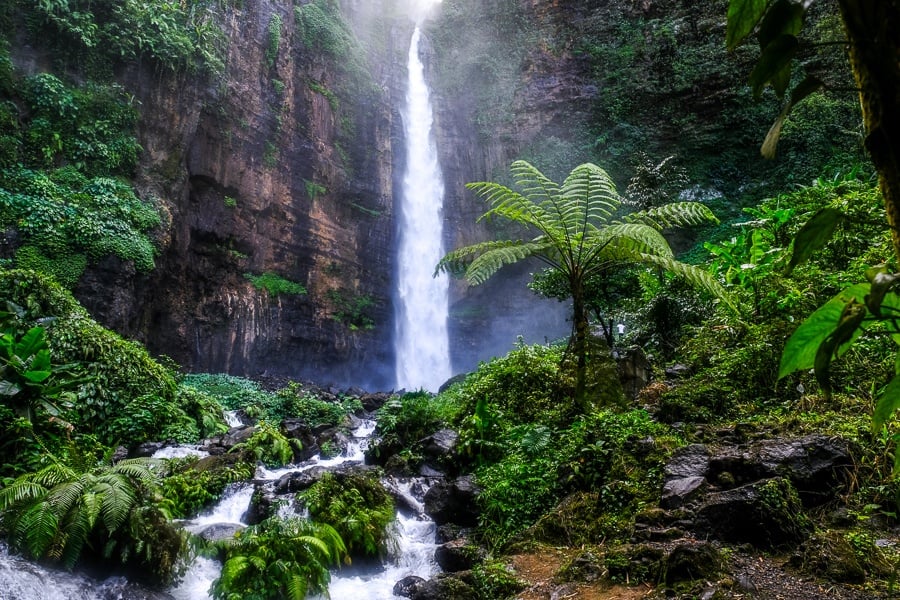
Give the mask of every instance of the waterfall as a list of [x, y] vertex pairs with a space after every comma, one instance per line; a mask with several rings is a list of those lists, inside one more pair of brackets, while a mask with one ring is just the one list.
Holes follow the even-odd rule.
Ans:
[[433, 277], [434, 268], [444, 253], [442, 238], [442, 208], [444, 188], [435, 145], [432, 136], [432, 113], [429, 90], [419, 55], [421, 32], [417, 25], [413, 34], [408, 55], [408, 84], [406, 102], [402, 115], [405, 133], [407, 161], [399, 207], [400, 218], [398, 236], [397, 283], [397, 321], [395, 337], [397, 387], [412, 390], [421, 388], [433, 391], [451, 376], [447, 327], [448, 303], [448, 280], [446, 275]]

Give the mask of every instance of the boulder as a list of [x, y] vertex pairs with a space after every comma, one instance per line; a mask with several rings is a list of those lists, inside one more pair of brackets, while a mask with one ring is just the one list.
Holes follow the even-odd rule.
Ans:
[[642, 348], [638, 346], [631, 346], [621, 352], [617, 364], [619, 379], [626, 397], [636, 399], [640, 391], [649, 384], [652, 379], [652, 366]]
[[418, 585], [414, 589], [411, 596], [411, 600], [475, 600], [477, 596], [473, 589], [466, 583], [460, 579], [452, 575], [443, 574]]
[[794, 546], [808, 535], [809, 524], [802, 510], [802, 504], [789, 480], [782, 478], [774, 478], [752, 483], [730, 490], [707, 494], [696, 513], [696, 526], [699, 533], [718, 539], [735, 543], [749, 543], [763, 549], [769, 549]]
[[419, 441], [418, 443], [424, 456], [431, 459], [440, 460], [451, 455], [455, 450], [459, 437], [458, 433], [453, 429], [441, 429]]
[[722, 567], [722, 559], [721, 554], [715, 546], [707, 542], [692, 542], [677, 544], [668, 555], [665, 562], [665, 580], [668, 586], [680, 581], [715, 580]]
[[418, 586], [419, 586], [426, 582], [425, 578], [413, 575], [405, 577], [396, 583], [393, 588], [393, 594], [396, 596], [411, 598]]
[[245, 426], [232, 429], [222, 437], [221, 444], [219, 444], [227, 449], [230, 449], [239, 444], [247, 441], [256, 432], [256, 428], [252, 426]]
[[322, 467], [314, 467], [304, 471], [294, 471], [287, 473], [278, 479], [274, 486], [274, 494], [280, 494], [293, 493], [303, 491], [310, 487], [321, 478], [327, 470]]
[[469, 539], [461, 538], [444, 543], [435, 549], [435, 560], [444, 572], [455, 572], [464, 571], [472, 568], [476, 564], [482, 561], [486, 558], [487, 554], [485, 550], [470, 543]]
[[195, 534], [201, 538], [209, 542], [224, 540], [233, 538], [237, 532], [245, 529], [245, 526], [234, 523], [218, 523], [207, 526]]
[[694, 477], [706, 477], [710, 462], [710, 453], [708, 447], [702, 444], [692, 444], [679, 449], [674, 453], [665, 467], [664, 470], [666, 480]]
[[247, 512], [244, 517], [244, 521], [249, 525], [255, 525], [276, 514], [278, 506], [278, 500], [271, 486], [257, 483], [254, 490]]
[[165, 442], [143, 442], [134, 448], [130, 454], [131, 458], [147, 458], [152, 456], [156, 452], [165, 446]]
[[666, 481], [663, 487], [660, 506], [665, 509], [671, 509], [678, 508], [698, 497], [704, 488], [707, 480], [703, 477], [694, 476]]
[[359, 396], [359, 399], [365, 411], [370, 412], [375, 412], [385, 404], [393, 395], [389, 393], [364, 393]]
[[474, 482], [474, 477], [470, 475], [458, 478], [450, 482], [444, 481], [439, 482], [429, 489], [424, 498], [425, 511], [439, 526], [449, 522], [464, 526], [476, 526], [478, 514], [475, 501], [478, 493], [478, 489]]

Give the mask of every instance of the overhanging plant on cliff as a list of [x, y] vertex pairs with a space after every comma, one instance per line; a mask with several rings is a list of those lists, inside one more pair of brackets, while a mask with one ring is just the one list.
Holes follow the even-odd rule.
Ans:
[[562, 275], [573, 301], [571, 346], [576, 360], [576, 402], [586, 411], [585, 388], [589, 327], [584, 285], [588, 279], [625, 264], [642, 264], [664, 269], [681, 277], [721, 298], [727, 297], [720, 285], [704, 270], [677, 261], [661, 232], [663, 228], [714, 222], [716, 218], [706, 206], [696, 202], [678, 202], [619, 216], [621, 200], [609, 175], [597, 165], [586, 163], [573, 169], [562, 185], [553, 182], [528, 162], [519, 160], [512, 164], [511, 171], [519, 192], [497, 183], [487, 182], [470, 183], [466, 185], [492, 207], [478, 220], [498, 216], [539, 233], [531, 239], [498, 240], [479, 243], [454, 250], [441, 259], [435, 270], [464, 275], [469, 284], [478, 286], [504, 266], [533, 256]]

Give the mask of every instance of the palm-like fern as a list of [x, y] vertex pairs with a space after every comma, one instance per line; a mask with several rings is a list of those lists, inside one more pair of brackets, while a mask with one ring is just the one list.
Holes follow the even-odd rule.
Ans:
[[32, 557], [48, 559], [72, 568], [78, 560], [86, 544], [96, 541], [102, 543], [109, 556], [117, 545], [117, 540], [127, 540], [142, 533], [131, 531], [131, 521], [153, 494], [157, 478], [148, 460], [136, 459], [123, 461], [111, 466], [106, 465], [83, 470], [55, 462], [39, 471], [21, 476], [0, 491], [0, 508], [4, 526], [12, 546], [24, 551]]
[[483, 283], [504, 266], [531, 257], [539, 259], [564, 276], [573, 300], [573, 341], [577, 360], [576, 398], [584, 399], [588, 321], [585, 306], [585, 281], [621, 264], [638, 263], [653, 265], [674, 273], [721, 298], [726, 296], [718, 282], [704, 270], [678, 262], [661, 232], [665, 228], [717, 221], [707, 206], [693, 202], [679, 202], [617, 217], [621, 203], [614, 184], [606, 172], [594, 164], [586, 163], [574, 168], [561, 186], [552, 181], [526, 161], [515, 161], [510, 168], [519, 192], [498, 183], [486, 182], [471, 183], [466, 185], [491, 206], [481, 218], [500, 217], [536, 230], [538, 235], [530, 239], [489, 241], [457, 249], [449, 253], [438, 263], [436, 270], [462, 274], [471, 285]]
[[224, 564], [220, 577], [212, 584], [211, 595], [217, 600], [241, 600], [246, 597], [280, 599], [303, 600], [308, 593], [320, 593], [328, 596], [327, 588], [330, 578], [329, 567], [339, 563], [346, 553], [343, 541], [332, 527], [298, 518], [284, 519], [274, 517], [239, 533], [235, 539], [216, 543], [224, 554]]

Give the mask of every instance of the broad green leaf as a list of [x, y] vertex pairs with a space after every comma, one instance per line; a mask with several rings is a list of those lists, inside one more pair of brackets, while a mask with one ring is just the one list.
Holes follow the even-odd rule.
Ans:
[[879, 273], [871, 280], [871, 292], [865, 298], [866, 305], [869, 311], [878, 318], [882, 318], [882, 307], [888, 293], [897, 281], [900, 280], [900, 275], [884, 273]]
[[786, 272], [787, 275], [797, 266], [805, 261], [824, 246], [831, 238], [837, 225], [844, 217], [843, 211], [832, 208], [824, 208], [811, 217], [796, 234], [794, 241], [793, 253]]
[[816, 356], [820, 346], [837, 330], [845, 307], [852, 301], [862, 303], [866, 294], [870, 292], [870, 284], [862, 283], [848, 287], [811, 314], [794, 332], [788, 340], [782, 353], [778, 375], [779, 379], [799, 370], [811, 369], [815, 366]]
[[768, 9], [760, 24], [758, 37], [761, 50], [765, 48], [780, 36], [785, 34], [794, 36], [798, 35], [802, 27], [804, 9], [802, 5], [792, 0], [775, 0]]
[[[761, 96], [764, 86], [776, 79], [790, 63], [796, 53], [799, 46], [799, 42], [796, 36], [786, 34], [780, 36], [766, 46], [750, 76], [749, 83], [756, 98]], [[785, 89], [781, 89], [778, 95], [783, 95]]]
[[767, 134], [761, 147], [761, 155], [765, 158], [770, 159], [774, 158], [777, 145], [785, 121], [795, 106], [811, 94], [819, 90], [823, 87], [822, 81], [813, 76], [807, 76], [804, 80], [793, 89], [791, 93], [790, 99], [774, 122]]
[[876, 405], [873, 415], [872, 424], [875, 431], [880, 430], [891, 418], [900, 406], [900, 375], [895, 375], [883, 390]]
[[40, 327], [33, 327], [27, 331], [16, 345], [15, 351], [18, 356], [23, 358], [28, 357], [47, 347], [45, 336], [45, 330]]
[[728, 50], [732, 50], [750, 34], [765, 12], [767, 0], [730, 0], [727, 15], [726, 46]]
[[866, 306], [854, 299], [849, 302], [843, 309], [838, 323], [833, 332], [821, 343], [816, 352], [814, 367], [815, 376], [826, 397], [830, 398], [831, 394], [830, 377], [830, 365], [834, 357], [841, 353], [841, 347], [847, 348], [861, 331], [860, 325], [867, 313]]

